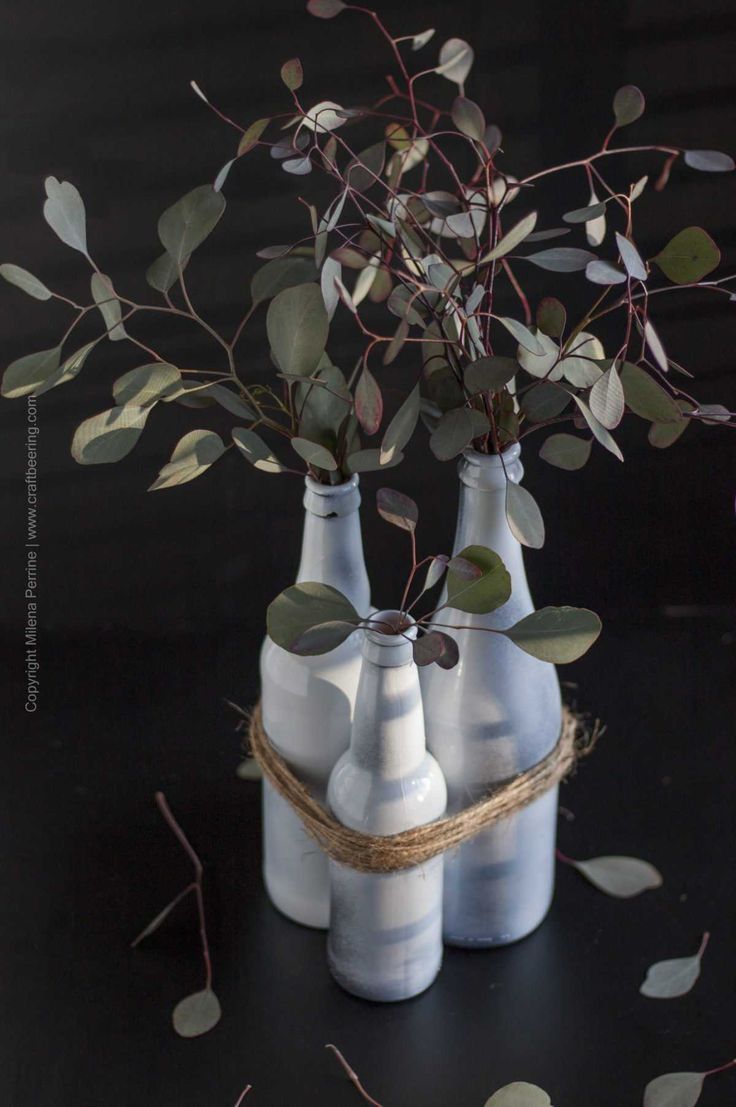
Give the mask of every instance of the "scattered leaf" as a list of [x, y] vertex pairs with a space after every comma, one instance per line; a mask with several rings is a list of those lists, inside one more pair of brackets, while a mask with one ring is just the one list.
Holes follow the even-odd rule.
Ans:
[[545, 607], [524, 618], [502, 633], [524, 651], [541, 660], [555, 664], [562, 664], [575, 661], [591, 647], [598, 637], [602, 628], [601, 621], [595, 613], [587, 609], [563, 606], [559, 607]]
[[592, 447], [592, 440], [563, 433], [550, 435], [539, 450], [539, 456], [550, 464], [567, 471], [573, 471], [578, 470], [585, 466], [590, 456]]
[[655, 963], [648, 968], [645, 979], [640, 988], [640, 993], [649, 998], [669, 999], [679, 997], [686, 994], [692, 989], [700, 975], [701, 960], [710, 936], [706, 933], [697, 954], [693, 956], [666, 960]]
[[32, 297], [42, 301], [48, 300], [52, 294], [48, 288], [37, 278], [25, 269], [11, 263], [0, 264], [0, 274], [6, 281], [22, 290]]
[[675, 235], [653, 260], [667, 277], [677, 284], [685, 284], [699, 281], [718, 266], [721, 258], [720, 250], [707, 232], [700, 227], [694, 226], [685, 229]]
[[486, 1103], [484, 1107], [551, 1107], [551, 1101], [549, 1095], [537, 1086], [524, 1082], [515, 1082], [497, 1090]]
[[222, 1015], [220, 1004], [214, 992], [209, 988], [202, 991], [189, 995], [179, 1002], [173, 1011], [172, 1020], [176, 1033], [185, 1038], [192, 1038], [200, 1036], [210, 1031], [219, 1021]]
[[335, 17], [346, 8], [346, 4], [341, 0], [308, 0], [307, 9], [310, 14], [319, 18], [328, 19]]
[[[471, 545], [461, 550], [448, 564], [447, 575], [447, 603], [449, 607], [471, 614], [486, 614], [495, 610], [507, 602], [511, 594], [511, 578], [500, 556], [492, 550], [480, 545]], [[474, 580], [468, 580], [468, 574], [463, 571], [458, 559], [468, 562], [482, 573]]]
[[648, 862], [633, 857], [614, 855], [606, 855], [586, 860], [571, 860], [572, 865], [596, 887], [607, 894], [617, 898], [630, 898], [638, 895], [645, 891], [658, 888], [663, 885], [663, 878], [657, 869]]
[[519, 543], [525, 546], [537, 549], [543, 546], [545, 538], [545, 529], [543, 519], [538, 504], [530, 492], [522, 486], [507, 479], [505, 505], [506, 517], [510, 530]]
[[677, 1072], [661, 1075], [647, 1084], [644, 1094], [643, 1107], [695, 1107], [701, 1095], [706, 1073]]

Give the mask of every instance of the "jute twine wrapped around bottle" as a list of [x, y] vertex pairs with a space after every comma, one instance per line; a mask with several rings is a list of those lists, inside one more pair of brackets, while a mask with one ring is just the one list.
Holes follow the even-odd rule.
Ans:
[[486, 796], [463, 810], [437, 821], [390, 836], [379, 836], [363, 833], [343, 826], [311, 795], [270, 742], [263, 728], [261, 706], [259, 702], [249, 715], [236, 707], [246, 720], [250, 754], [258, 763], [269, 782], [297, 813], [305, 828], [329, 857], [359, 871], [367, 873], [391, 873], [418, 865], [459, 846], [490, 826], [528, 806], [571, 773], [580, 759], [591, 751], [600, 733], [598, 723], [590, 729], [580, 716], [564, 706], [560, 736], [556, 745], [544, 759], [529, 769], [500, 784]]

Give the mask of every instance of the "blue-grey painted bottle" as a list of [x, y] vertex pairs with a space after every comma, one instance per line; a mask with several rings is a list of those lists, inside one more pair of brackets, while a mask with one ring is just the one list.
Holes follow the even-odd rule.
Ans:
[[[357, 690], [350, 746], [332, 771], [328, 788], [328, 804], [336, 818], [344, 825], [374, 835], [390, 835], [434, 821], [445, 813], [446, 785], [437, 761], [427, 752], [418, 670], [412, 659], [412, 643], [401, 636], [368, 629], [364, 637], [362, 666]], [[331, 860], [330, 864], [331, 900], [328, 963], [334, 979], [346, 990], [368, 1000], [388, 1002], [407, 999], [424, 991], [434, 981], [442, 962], [442, 905], [443, 861], [439, 856], [422, 865], [389, 874], [365, 874]], [[397, 612], [381, 612], [372, 617], [376, 621], [396, 616]]]
[[[526, 578], [521, 548], [508, 527], [505, 511], [506, 476], [499, 456], [466, 451], [459, 464], [460, 498], [454, 552], [474, 543], [490, 547], [501, 556], [513, 580], [510, 601], [489, 615], [472, 615], [446, 609], [442, 621], [463, 627], [454, 633], [460, 649], [460, 663], [448, 672], [433, 664], [421, 672], [428, 747], [442, 767], [448, 786], [448, 813], [453, 813], [487, 794], [495, 785], [536, 764], [550, 752], [558, 740], [561, 722], [560, 688], [554, 666], [531, 657], [502, 636], [468, 628], [475, 627], [507, 628], [534, 610]], [[517, 814], [502, 820], [445, 858], [444, 935], [447, 944], [475, 948], [503, 945], [522, 938], [538, 926], [547, 913], [553, 896], [557, 803], [556, 787]], [[503, 454], [507, 478], [518, 483], [523, 474], [517, 444]]]

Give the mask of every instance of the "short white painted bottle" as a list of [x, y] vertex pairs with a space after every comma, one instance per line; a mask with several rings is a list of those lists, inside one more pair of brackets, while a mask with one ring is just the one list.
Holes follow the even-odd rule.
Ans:
[[[446, 608], [437, 621], [462, 626], [463, 630], [451, 631], [459, 644], [460, 662], [450, 671], [431, 664], [421, 672], [428, 746], [443, 769], [448, 786], [448, 810], [451, 814], [482, 797], [495, 785], [533, 766], [549, 753], [558, 740], [561, 723], [561, 702], [559, 684], [554, 666], [534, 658], [500, 635], [470, 628], [506, 628], [534, 611], [520, 545], [508, 527], [505, 510], [506, 479], [519, 483], [524, 473], [516, 444], [499, 457], [467, 450], [459, 462], [460, 496], [454, 552], [473, 544], [485, 545], [500, 554], [513, 580], [510, 601], [489, 615], [472, 615]], [[520, 939], [537, 927], [548, 911], [553, 895], [557, 812], [556, 786], [517, 814], [501, 821], [445, 857], [444, 934], [446, 943], [471, 948], [501, 945]]]
[[[395, 626], [400, 613], [386, 610], [372, 616], [374, 626], [364, 632], [363, 659], [349, 750], [339, 760], [330, 777], [327, 803], [335, 816], [344, 826], [383, 837], [435, 821], [444, 813], [447, 799], [444, 777], [435, 759], [427, 751], [418, 671], [412, 657], [411, 641], [398, 634], [381, 632], [380, 624]], [[441, 855], [421, 865], [390, 874], [363, 873], [331, 860], [331, 920], [328, 941], [328, 963], [334, 979], [347, 991], [364, 999], [386, 1002], [404, 1000], [423, 992], [434, 981], [442, 962], [442, 897], [443, 867]], [[407, 632], [410, 639], [417, 633], [414, 626]]]
[[[319, 801], [325, 803], [329, 775], [339, 757], [348, 747], [361, 663], [362, 634], [358, 631], [328, 655], [301, 658], [278, 647], [267, 636], [261, 650], [261, 691], [264, 730], [277, 750]], [[312, 581], [328, 584], [344, 593], [362, 615], [370, 610], [370, 589], [364, 561], [359, 512], [361, 502], [357, 475], [341, 485], [325, 486], [306, 477], [304, 530], [297, 582]], [[327, 858], [311, 838], [288, 803], [264, 779], [263, 786], [263, 876], [270, 899], [281, 912], [294, 921], [310, 927], [327, 928], [329, 921], [329, 874]]]

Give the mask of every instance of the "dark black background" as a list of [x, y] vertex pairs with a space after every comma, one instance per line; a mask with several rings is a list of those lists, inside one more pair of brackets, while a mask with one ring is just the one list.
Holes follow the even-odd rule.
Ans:
[[[512, 1079], [536, 1080], [560, 1107], [636, 1105], [647, 1080], [665, 1070], [710, 1068], [733, 1055], [733, 663], [733, 451], [728, 431], [695, 427], [669, 452], [652, 451], [639, 427], [623, 430], [624, 467], [598, 449], [584, 472], [560, 474], [526, 451], [527, 480], [545, 509], [549, 543], [527, 560], [537, 602], [589, 604], [603, 615], [607, 633], [591, 655], [562, 676], [580, 683], [579, 701], [608, 720], [608, 736], [562, 800], [577, 817], [560, 825], [561, 846], [575, 856], [622, 851], [648, 857], [665, 871], [665, 889], [630, 903], [609, 902], [564, 869], [551, 919], [531, 940], [498, 955], [448, 953], [445, 971], [430, 994], [400, 1008], [373, 1008], [341, 995], [323, 968], [323, 937], [293, 927], [270, 910], [259, 887], [257, 791], [234, 778], [239, 742], [221, 697], [252, 702], [265, 603], [294, 576], [300, 522], [299, 481], [256, 474], [232, 453], [191, 486], [148, 495], [145, 490], [181, 433], [218, 420], [169, 405], [147, 431], [134, 455], [118, 466], [78, 468], [67, 450], [76, 423], [108, 405], [112, 379], [138, 362], [123, 343], [101, 348], [76, 382], [41, 398], [41, 704], [35, 717], [24, 715], [24, 401], [0, 404], [4, 771], [3, 900], [0, 921], [5, 970], [0, 1098], [14, 1107], [228, 1106], [249, 1080], [254, 1104], [349, 1104], [358, 1100], [321, 1047], [336, 1040], [385, 1107], [480, 1107], [491, 1090]], [[355, 15], [324, 24], [303, 14], [301, 0], [164, 4], [46, 0], [23, 8], [5, 3], [1, 41], [2, 259], [24, 265], [52, 286], [85, 297], [86, 263], [56, 240], [40, 215], [46, 173], [73, 180], [86, 200], [92, 251], [122, 290], [146, 298], [143, 271], [159, 251], [155, 229], [159, 212], [233, 156], [233, 136], [187, 88], [194, 77], [221, 107], [243, 123], [286, 107], [277, 68], [298, 53], [311, 100], [368, 101], [378, 93], [388, 64], [381, 43]], [[612, 91], [629, 80], [645, 89], [649, 109], [630, 139], [733, 150], [735, 12], [726, 0], [691, 5], [522, 0], [447, 5], [409, 0], [380, 8], [395, 32], [439, 28], [427, 56], [451, 33], [473, 41], [478, 57], [468, 91], [504, 130], [507, 167], [518, 174], [592, 150], [608, 123]], [[211, 322], [229, 329], [247, 304], [256, 248], [295, 237], [304, 224], [296, 196], [311, 191], [257, 152], [235, 167], [226, 189], [229, 211], [191, 268], [192, 293]], [[180, 1042], [168, 1027], [169, 1007], [199, 983], [196, 928], [187, 907], [144, 949], [130, 955], [126, 942], [187, 878], [186, 864], [153, 810], [152, 793], [161, 786], [205, 858], [217, 985], [225, 1012], [220, 1028], [201, 1042]], [[698, 397], [734, 407], [733, 304], [702, 294], [661, 297], [654, 317], [669, 349], [696, 372]], [[734, 263], [734, 177], [697, 174], [678, 167], [665, 194], [640, 200], [643, 244], [651, 254], [683, 226], [700, 222]], [[438, 550], [452, 541], [455, 471], [432, 460], [420, 435], [411, 459], [392, 479], [421, 502], [427, 544]], [[55, 344], [67, 315], [8, 287], [1, 290], [4, 361]], [[714, 933], [700, 985], [687, 999], [659, 1004], [636, 995], [648, 962], [693, 951], [706, 927]], [[400, 545], [372, 517], [372, 476], [367, 477], [363, 529], [376, 603], [390, 602], [403, 570]], [[173, 359], [202, 365], [216, 352], [192, 330], [158, 334]], [[243, 345], [242, 368], [256, 376], [267, 368], [259, 323]], [[545, 202], [556, 212], [586, 203], [582, 182], [573, 176]], [[713, 1107], [732, 1098], [734, 1076], [710, 1080], [701, 1103]], [[541, 279], [532, 288], [575, 300], [576, 277], [562, 277], [553, 289]], [[350, 365], [353, 334], [343, 326], [332, 356]], [[630, 179], [656, 166], [647, 158], [626, 168]]]

